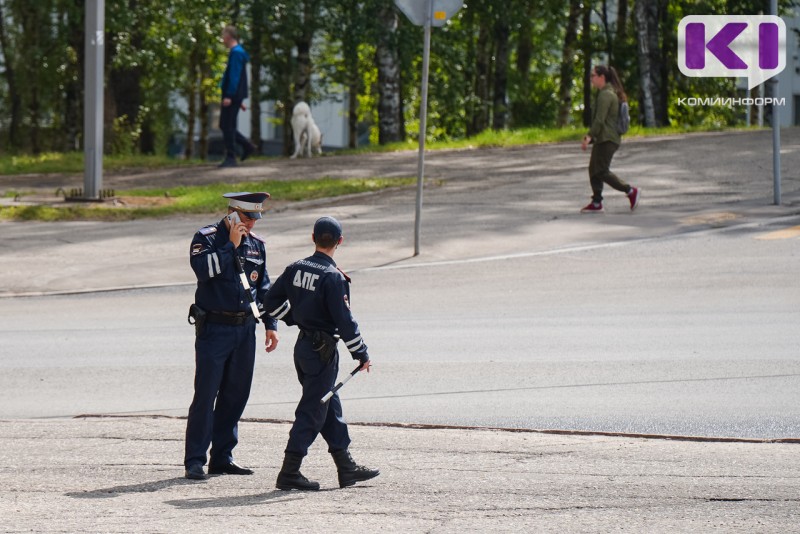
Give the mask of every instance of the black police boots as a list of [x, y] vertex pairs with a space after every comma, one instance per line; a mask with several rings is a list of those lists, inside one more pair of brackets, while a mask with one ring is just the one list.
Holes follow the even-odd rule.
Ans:
[[320, 486], [318, 482], [309, 480], [299, 472], [300, 467], [304, 456], [286, 452], [282, 468], [277, 478], [276, 487], [281, 490], [290, 490], [295, 489], [305, 491], [315, 491], [319, 490]]
[[337, 467], [339, 484], [341, 488], [353, 485], [357, 482], [365, 481], [374, 478], [380, 474], [379, 470], [373, 470], [363, 466], [357, 465], [352, 458], [348, 450], [335, 451], [331, 453]]

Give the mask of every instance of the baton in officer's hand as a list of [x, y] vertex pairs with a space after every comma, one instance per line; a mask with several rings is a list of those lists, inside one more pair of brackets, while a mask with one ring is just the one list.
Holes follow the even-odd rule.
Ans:
[[241, 258], [234, 252], [234, 260], [239, 276], [241, 283], [249, 301], [250, 307], [256, 320], [258, 320], [261, 314], [256, 304], [252, 295], [251, 288], [243, 267]]
[[364, 363], [360, 363], [344, 380], [340, 382], [321, 399], [320, 403], [323, 404], [328, 401], [331, 397], [353, 377], [362, 369]]

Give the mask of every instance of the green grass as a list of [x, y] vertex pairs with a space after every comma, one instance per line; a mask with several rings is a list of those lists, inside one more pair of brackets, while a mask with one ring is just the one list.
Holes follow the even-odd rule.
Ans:
[[[579, 142], [589, 128], [567, 127], [565, 128], [526, 128], [515, 130], [502, 130], [498, 131], [488, 130], [470, 138], [462, 139], [428, 141], [425, 146], [426, 150], [461, 149], [505, 147], [524, 145], [563, 142]], [[711, 129], [706, 126], [673, 126], [657, 128], [647, 128], [632, 125], [629, 131], [623, 138], [671, 135], [713, 131], [729, 131], [746, 130], [746, 127], [728, 127], [716, 129]], [[418, 142], [410, 140], [379, 146], [367, 146], [360, 148], [341, 151], [340, 153], [357, 153], [386, 152], [406, 150], [418, 150]]]
[[[153, 205], [137, 207], [111, 206], [104, 204], [72, 204], [61, 207], [43, 206], [22, 206], [0, 207], [0, 220], [27, 220], [50, 221], [88, 220], [117, 221], [169, 216], [181, 214], [221, 213], [225, 209], [226, 203], [221, 194], [232, 191], [265, 191], [270, 193], [273, 199], [281, 201], [299, 201], [333, 197], [357, 193], [374, 192], [393, 187], [411, 186], [417, 180], [413, 177], [397, 178], [338, 179], [326, 177], [316, 180], [248, 182], [236, 184], [219, 183], [201, 186], [188, 186], [164, 189], [142, 189], [117, 192], [118, 197], [136, 197]], [[169, 202], [164, 205], [154, 205], [160, 202]]]
[[[0, 174], [5, 175], [30, 174], [82, 174], [84, 170], [84, 154], [80, 152], [50, 153], [31, 155], [4, 156], [0, 157]], [[104, 169], [108, 171], [117, 171], [131, 168], [146, 169], [198, 165], [206, 163], [198, 160], [183, 160], [171, 158], [164, 156], [140, 155], [132, 155], [128, 156], [104, 156]]]
[[[580, 141], [587, 128], [568, 127], [564, 128], [526, 128], [515, 130], [487, 130], [476, 136], [464, 139], [428, 141], [425, 148], [431, 150], [500, 147], [559, 142]], [[47, 153], [36, 155], [0, 156], [0, 175], [29, 174], [82, 174], [84, 170], [84, 158], [82, 152], [69, 152], [65, 153]], [[204, 165], [209, 163], [199, 160], [185, 160], [170, 158], [166, 156], [138, 155], [128, 156], [104, 156], [104, 168], [108, 173], [128, 169], [147, 169]], [[709, 131], [708, 127], [687, 127], [643, 128], [639, 126], [632, 126], [626, 138], [659, 135], [674, 135], [694, 132]], [[403, 150], [415, 150], [419, 147], [416, 141], [407, 141], [378, 146], [371, 145], [351, 150], [343, 150], [336, 153], [343, 154], [389, 152]], [[736, 130], [745, 128], [723, 128], [727, 130]]]

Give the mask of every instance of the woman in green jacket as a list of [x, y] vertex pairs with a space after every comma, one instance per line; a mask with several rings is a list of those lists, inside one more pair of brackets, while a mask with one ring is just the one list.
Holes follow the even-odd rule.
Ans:
[[613, 67], [598, 65], [591, 72], [591, 83], [598, 91], [592, 113], [592, 124], [589, 132], [582, 140], [582, 150], [586, 150], [589, 144], [593, 144], [589, 166], [590, 183], [593, 192], [592, 201], [580, 211], [584, 213], [603, 213], [602, 194], [604, 183], [626, 194], [630, 202], [630, 209], [634, 210], [638, 204], [640, 196], [640, 190], [627, 184], [610, 171], [611, 160], [620, 143], [620, 134], [617, 130], [620, 102], [628, 100], [617, 74]]

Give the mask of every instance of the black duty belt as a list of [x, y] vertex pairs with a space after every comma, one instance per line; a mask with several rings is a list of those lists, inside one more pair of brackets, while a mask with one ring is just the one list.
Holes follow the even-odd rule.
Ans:
[[249, 311], [243, 312], [207, 311], [206, 320], [213, 323], [238, 326], [246, 324], [255, 320], [251, 312]]

